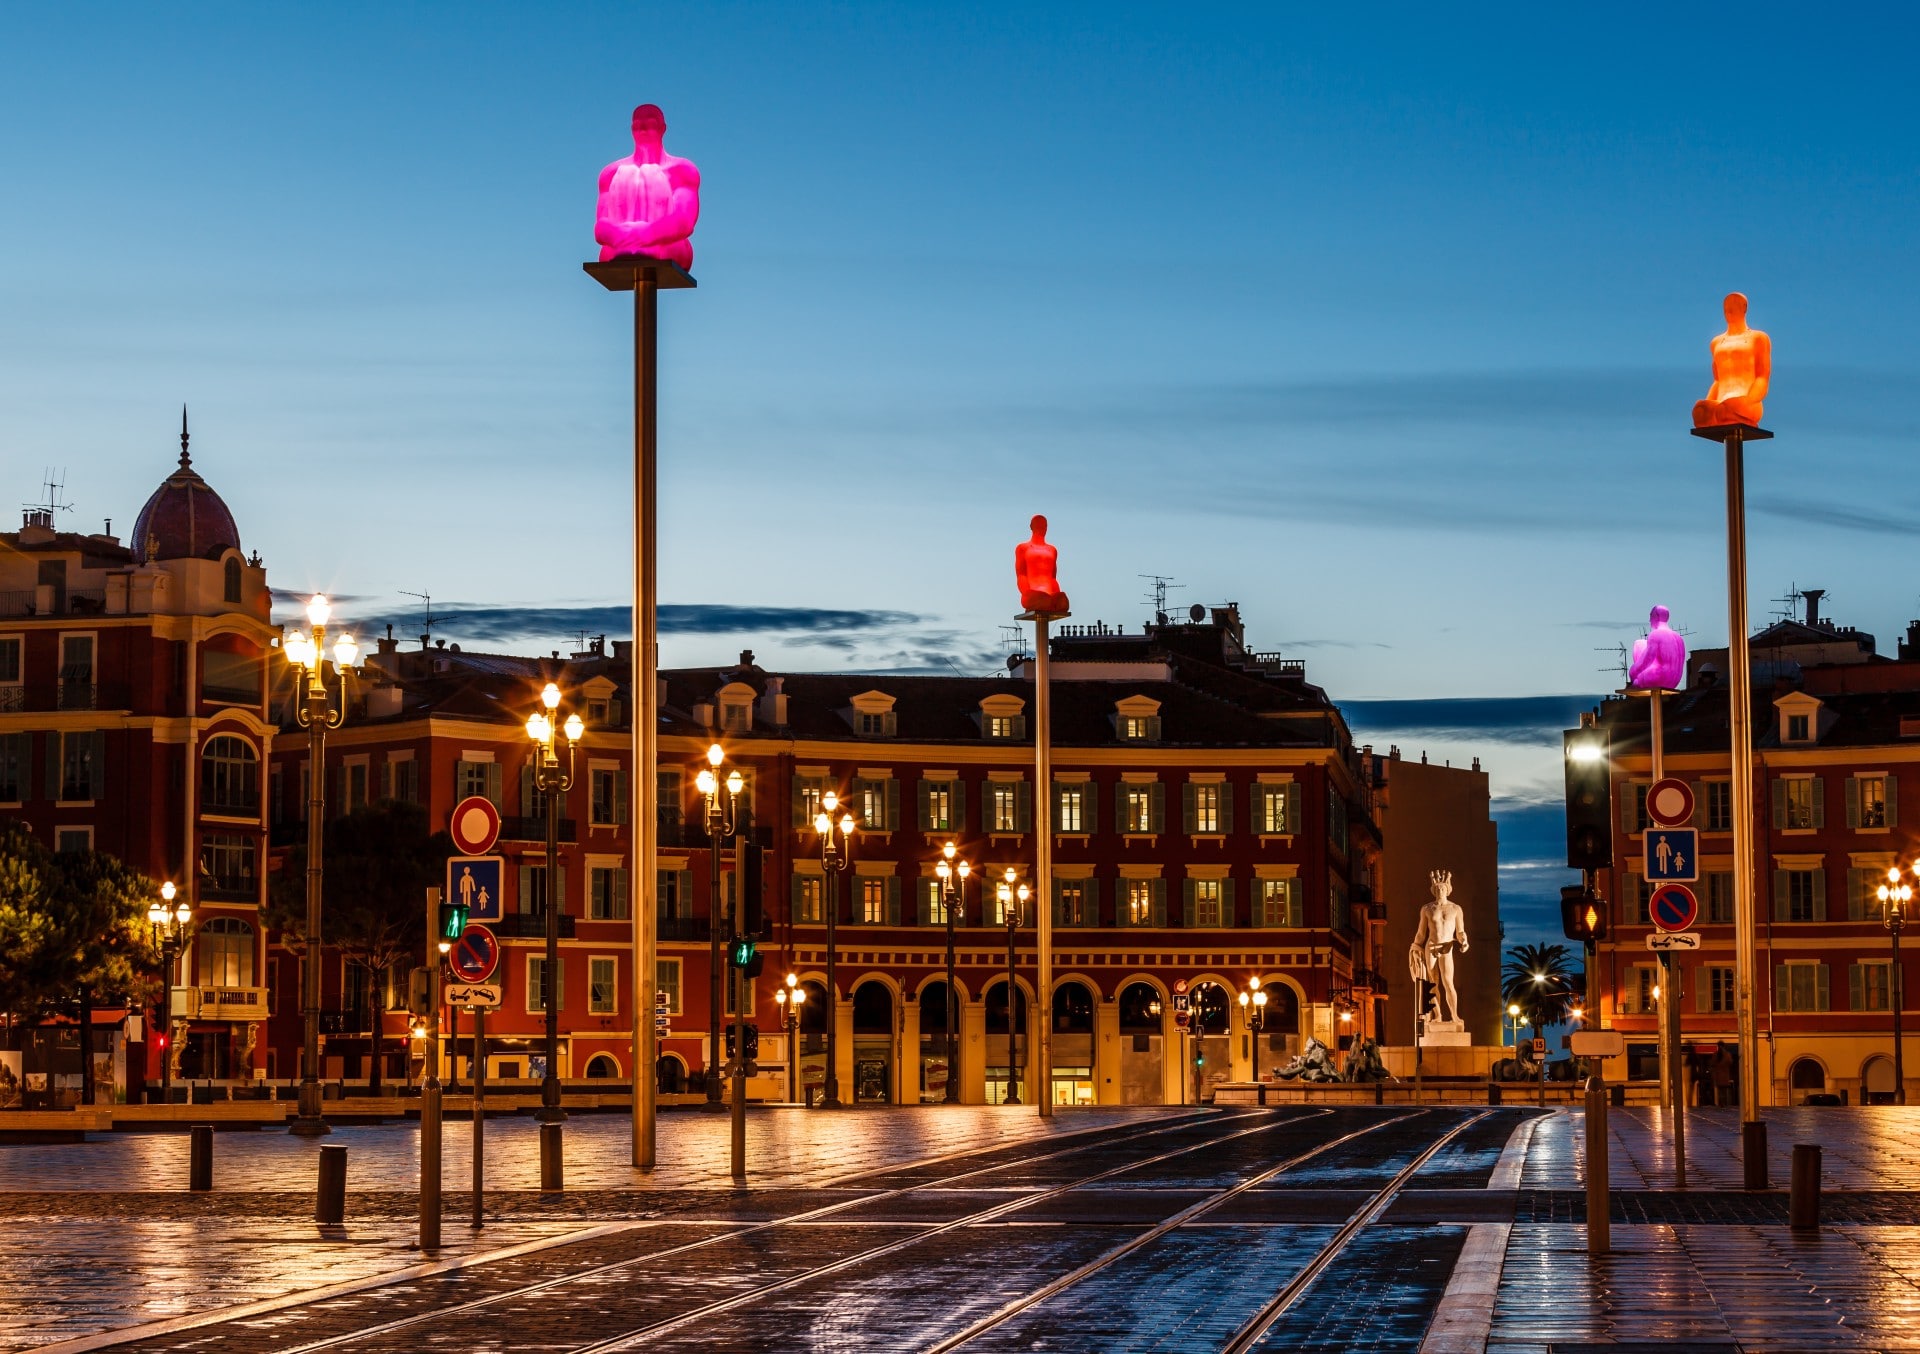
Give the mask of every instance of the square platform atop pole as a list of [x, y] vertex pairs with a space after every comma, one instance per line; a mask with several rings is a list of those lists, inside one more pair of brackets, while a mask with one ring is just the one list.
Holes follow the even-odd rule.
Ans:
[[1775, 434], [1756, 425], [1728, 424], [1691, 428], [1691, 435], [1724, 443], [1732, 441], [1771, 440]]
[[672, 261], [641, 255], [623, 255], [607, 261], [590, 261], [583, 263], [583, 270], [610, 291], [634, 291], [643, 277], [659, 290], [697, 288], [696, 280]]

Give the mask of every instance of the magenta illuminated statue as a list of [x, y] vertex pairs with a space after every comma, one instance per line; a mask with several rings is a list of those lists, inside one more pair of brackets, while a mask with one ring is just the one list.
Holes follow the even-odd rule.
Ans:
[[1686, 645], [1683, 636], [1668, 625], [1670, 611], [1665, 607], [1657, 605], [1651, 609], [1649, 634], [1634, 643], [1629, 674], [1629, 687], [1642, 690], [1677, 690], [1681, 688], [1686, 666]]
[[664, 152], [663, 141], [666, 124], [661, 108], [647, 103], [635, 109], [631, 122], [635, 148], [633, 155], [608, 164], [600, 174], [595, 239], [601, 246], [600, 260], [604, 262], [622, 256], [640, 255], [669, 261], [690, 270], [693, 255], [690, 239], [699, 217], [700, 174], [693, 162]]
[[1022, 606], [1026, 612], [1044, 616], [1065, 615], [1069, 610], [1068, 597], [1061, 591], [1056, 575], [1058, 550], [1044, 539], [1048, 523], [1044, 516], [1036, 515], [1030, 521], [1031, 539], [1017, 545], [1015, 551], [1016, 578]]

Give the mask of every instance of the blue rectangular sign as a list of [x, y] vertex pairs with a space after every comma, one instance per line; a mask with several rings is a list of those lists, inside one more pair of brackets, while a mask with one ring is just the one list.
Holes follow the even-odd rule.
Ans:
[[451, 903], [466, 904], [469, 922], [498, 922], [502, 916], [502, 886], [504, 870], [504, 858], [497, 856], [455, 857], [448, 859], [444, 900]]
[[1698, 854], [1698, 831], [1693, 828], [1675, 828], [1649, 827], [1645, 834], [1645, 876], [1650, 883], [1692, 883], [1699, 879]]

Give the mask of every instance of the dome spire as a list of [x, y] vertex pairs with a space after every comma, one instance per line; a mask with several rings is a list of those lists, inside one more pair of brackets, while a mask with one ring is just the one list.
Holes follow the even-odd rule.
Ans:
[[183, 469], [190, 468], [189, 439], [187, 406], [183, 401], [182, 412], [182, 424], [180, 437], [181, 449], [179, 465]]

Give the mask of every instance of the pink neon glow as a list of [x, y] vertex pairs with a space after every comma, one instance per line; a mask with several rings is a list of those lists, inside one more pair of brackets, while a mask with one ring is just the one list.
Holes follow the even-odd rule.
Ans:
[[690, 270], [693, 254], [690, 239], [699, 216], [700, 173], [693, 162], [664, 152], [663, 143], [666, 121], [660, 107], [646, 103], [633, 111], [634, 154], [606, 166], [600, 174], [595, 239], [601, 246], [601, 262], [632, 254], [669, 260]]
[[1069, 611], [1068, 597], [1061, 591], [1056, 575], [1058, 550], [1044, 539], [1048, 523], [1044, 516], [1036, 515], [1030, 521], [1032, 535], [1029, 540], [1018, 544], [1015, 549], [1016, 578], [1023, 610], [1044, 615], [1064, 614]]
[[1634, 643], [1629, 674], [1629, 684], [1632, 688], [1646, 690], [1679, 690], [1684, 679], [1687, 652], [1684, 637], [1668, 625], [1670, 613], [1666, 607], [1657, 605], [1651, 609], [1649, 634]]

